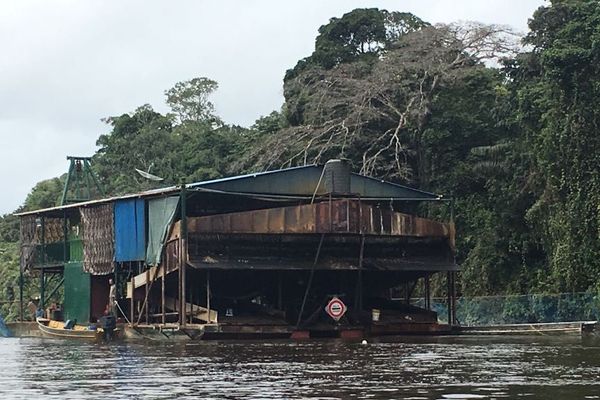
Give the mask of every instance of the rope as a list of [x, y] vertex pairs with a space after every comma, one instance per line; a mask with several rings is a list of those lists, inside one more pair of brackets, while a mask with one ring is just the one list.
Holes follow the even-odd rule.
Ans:
[[325, 172], [326, 168], [324, 165], [320, 176], [320, 177], [316, 186], [313, 194], [311, 200], [310, 204], [313, 204], [319, 187], [320, 185]]
[[320, 240], [313, 264], [311, 269], [309, 278], [305, 292], [303, 300], [296, 325], [296, 329], [298, 329], [300, 325], [306, 303], [308, 296], [312, 283], [314, 275], [315, 268], [318, 261], [325, 234], [322, 234]]
[[129, 325], [132, 325], [130, 321], [128, 319], [126, 315], [120, 306], [118, 302], [119, 301], [115, 301], [115, 303], [118, 309], [121, 313]]

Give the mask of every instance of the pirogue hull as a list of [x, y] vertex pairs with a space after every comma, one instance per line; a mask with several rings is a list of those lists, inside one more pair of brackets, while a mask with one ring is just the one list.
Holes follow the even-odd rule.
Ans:
[[[104, 331], [100, 328], [93, 330], [81, 325], [76, 325], [71, 329], [64, 329], [64, 322], [50, 320], [45, 318], [37, 318], [36, 320], [39, 330], [44, 333], [45, 336], [76, 339], [93, 340], [99, 340], [103, 338]], [[116, 337], [118, 330], [113, 331], [113, 337]]]

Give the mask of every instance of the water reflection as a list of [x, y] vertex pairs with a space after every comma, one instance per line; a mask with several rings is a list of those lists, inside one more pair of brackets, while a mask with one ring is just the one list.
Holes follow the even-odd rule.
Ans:
[[318, 399], [404, 399], [600, 398], [600, 345], [599, 341], [578, 338], [564, 339], [548, 337], [534, 338], [467, 338], [444, 337], [397, 339], [374, 342], [364, 345], [339, 341], [281, 342], [197, 342], [185, 344], [161, 343], [125, 343], [106, 345], [47, 339], [0, 339], [0, 392], [7, 398], [25, 399], [60, 396], [64, 398], [130, 398], [281, 399], [313, 398]]

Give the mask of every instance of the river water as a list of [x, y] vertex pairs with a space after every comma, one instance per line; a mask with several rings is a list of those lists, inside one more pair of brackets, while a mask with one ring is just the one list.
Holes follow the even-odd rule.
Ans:
[[156, 342], [100, 344], [41, 338], [0, 339], [0, 399], [27, 399], [50, 398], [77, 399], [160, 399], [183, 398], [218, 399], [462, 399], [600, 399], [600, 343], [597, 339], [544, 337], [526, 338], [482, 337], [442, 337], [438, 338], [394, 338], [365, 344], [328, 340], [297, 342], [197, 342], [182, 344]]

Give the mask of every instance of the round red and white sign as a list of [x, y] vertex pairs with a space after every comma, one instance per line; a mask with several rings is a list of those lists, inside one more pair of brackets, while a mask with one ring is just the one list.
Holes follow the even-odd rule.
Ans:
[[347, 309], [346, 305], [338, 298], [334, 296], [329, 302], [325, 308], [325, 310], [330, 317], [337, 321], [346, 313]]

